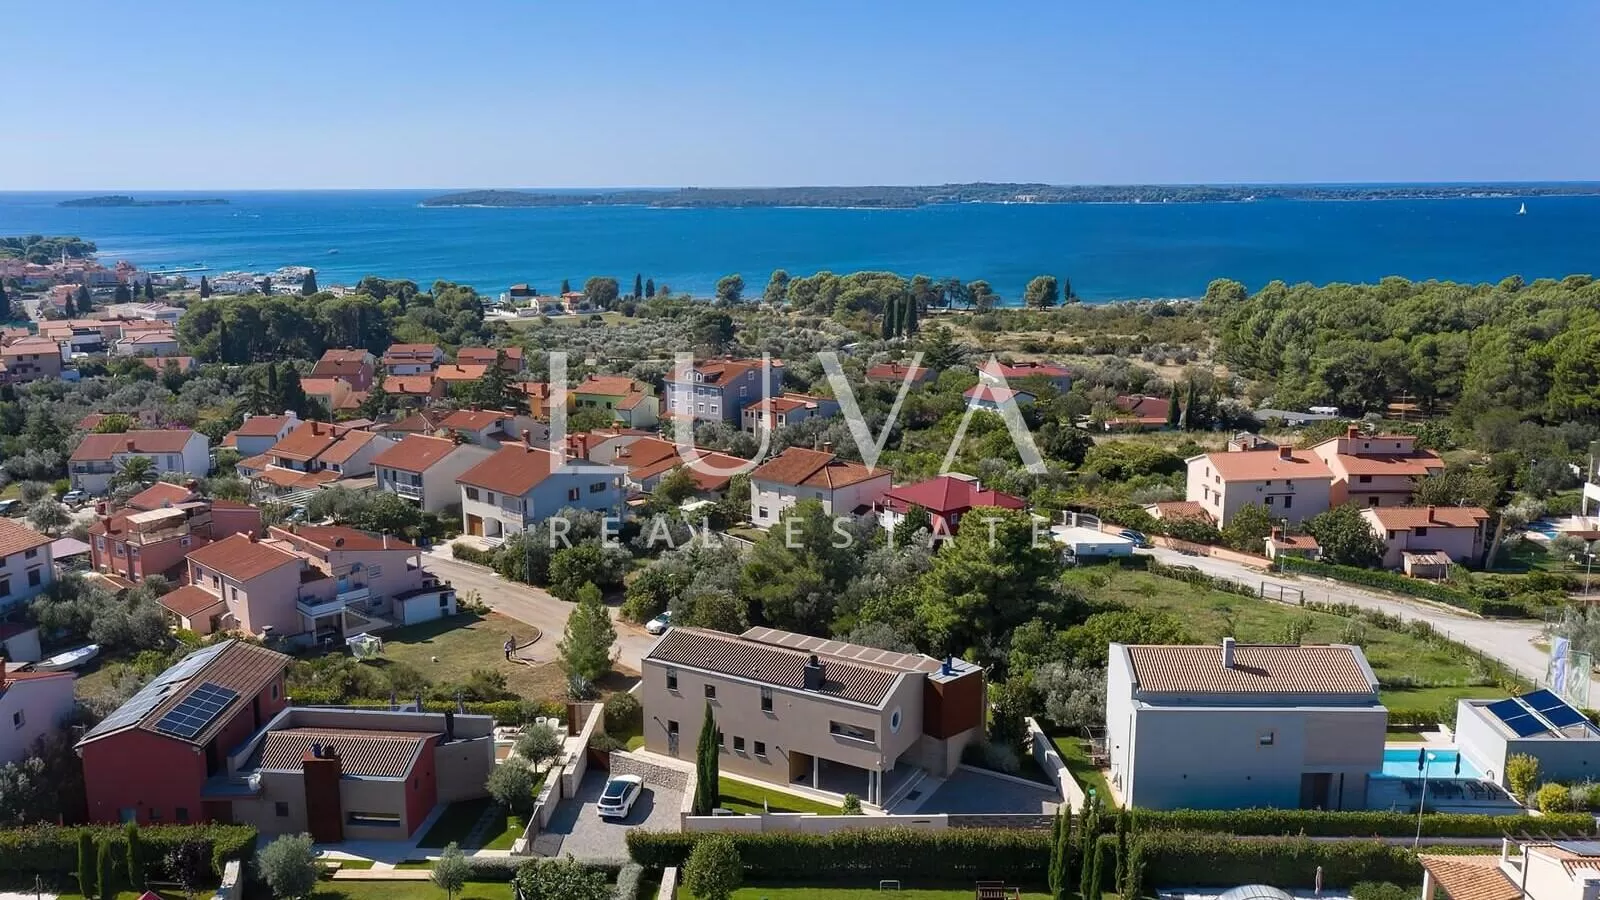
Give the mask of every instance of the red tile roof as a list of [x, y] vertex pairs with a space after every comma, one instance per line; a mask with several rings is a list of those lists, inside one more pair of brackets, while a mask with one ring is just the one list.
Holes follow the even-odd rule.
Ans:
[[1002, 492], [981, 489], [981, 485], [974, 481], [946, 475], [918, 483], [893, 487], [885, 494], [884, 501], [890, 508], [902, 512], [914, 504], [939, 515], [959, 514], [976, 507], [998, 507], [1008, 509], [1023, 509], [1026, 505], [1023, 499]]
[[225, 604], [222, 598], [194, 585], [185, 585], [169, 592], [159, 598], [159, 604], [164, 608], [183, 618], [192, 619], [204, 611]]
[[554, 468], [559, 466], [564, 462], [546, 449], [508, 442], [491, 456], [466, 471], [457, 479], [458, 483], [516, 496], [524, 495], [550, 475]]
[[1072, 376], [1071, 371], [1057, 364], [1045, 362], [1024, 362], [1008, 364], [994, 360], [983, 363], [980, 369], [981, 373], [1002, 377], [1008, 380], [1039, 376], [1054, 379]]
[[476, 381], [482, 379], [487, 373], [488, 366], [473, 364], [462, 365], [454, 364], [445, 364], [438, 367], [434, 376], [439, 380], [449, 382], [457, 382]]
[[1151, 505], [1156, 511], [1155, 518], [1163, 520], [1194, 519], [1210, 520], [1210, 513], [1200, 503], [1193, 501], [1158, 501]]
[[[700, 383], [718, 385], [731, 383], [753, 369], [760, 370], [763, 364], [761, 359], [733, 359], [729, 358], [697, 362], [693, 370], [701, 375]], [[773, 370], [780, 369], [783, 365], [781, 360], [773, 359], [770, 364]], [[673, 373], [669, 373], [669, 378], [673, 378]]]
[[254, 415], [246, 418], [238, 429], [234, 433], [243, 436], [276, 436], [282, 428], [292, 420], [290, 416]]
[[1232, 668], [1224, 666], [1220, 645], [1128, 645], [1126, 649], [1140, 693], [1215, 694], [1277, 693], [1304, 694], [1351, 694], [1376, 696], [1376, 687], [1356, 649], [1341, 645], [1235, 645]]
[[334, 445], [347, 430], [335, 424], [316, 421], [307, 421], [295, 427], [269, 449], [269, 455], [299, 461], [307, 461], [315, 458]]
[[1332, 472], [1315, 453], [1308, 450], [1292, 450], [1286, 459], [1278, 449], [1211, 453], [1204, 455], [1211, 467], [1225, 481], [1261, 481], [1273, 479], [1332, 479]]
[[[88, 732], [79, 745], [110, 737], [132, 727], [203, 748], [243, 711], [248, 711], [251, 698], [282, 677], [290, 662], [288, 655], [234, 639], [194, 651], [159, 675], [125, 704]], [[186, 738], [157, 731], [157, 724], [203, 684], [210, 684], [233, 691], [237, 695], [198, 733]]]
[[589, 394], [598, 396], [621, 397], [635, 390], [635, 381], [631, 377], [621, 376], [608, 376], [590, 375], [573, 389], [574, 393]]
[[391, 375], [383, 382], [384, 390], [388, 393], [400, 395], [427, 395], [432, 393], [434, 389], [434, 377], [430, 374], [420, 374], [418, 375]]
[[0, 519], [0, 560], [12, 555], [50, 544], [51, 539], [31, 529], [13, 522], [8, 519]]
[[189, 560], [211, 570], [238, 581], [247, 581], [285, 565], [300, 563], [301, 558], [265, 543], [259, 542], [244, 534], [236, 534], [187, 554]]
[[320, 454], [318, 459], [327, 463], [342, 465], [367, 445], [380, 438], [375, 432], [344, 429], [334, 444]]
[[1369, 507], [1363, 510], [1363, 514], [1373, 516], [1385, 530], [1412, 530], [1418, 528], [1479, 528], [1490, 516], [1485, 509], [1474, 507], [1430, 507]]
[[398, 443], [376, 455], [372, 461], [373, 465], [387, 467], [412, 472], [423, 472], [452, 453], [458, 446], [453, 440], [413, 434], [407, 436]]
[[872, 366], [866, 371], [866, 377], [870, 380], [884, 380], [903, 381], [909, 375], [912, 381], [920, 381], [930, 377], [933, 373], [929, 368], [921, 366], [912, 366], [899, 363], [885, 363]]
[[458, 350], [456, 357], [458, 363], [473, 363], [485, 365], [493, 364], [499, 358], [497, 354], [503, 353], [506, 361], [520, 363], [523, 358], [523, 348], [512, 346], [501, 348], [473, 347], [463, 347]]
[[181, 453], [195, 432], [188, 429], [168, 430], [136, 430], [120, 433], [99, 434], [94, 433], [86, 435], [72, 454], [71, 461], [101, 461], [113, 459], [114, 454], [123, 453], [153, 454], [158, 453]]
[[1116, 408], [1131, 415], [1116, 417], [1116, 421], [1137, 421], [1144, 424], [1166, 424], [1170, 399], [1145, 395], [1118, 395], [1112, 403]]
[[484, 410], [467, 409], [454, 411], [440, 422], [440, 427], [450, 429], [457, 429], [474, 432], [478, 432], [503, 422], [511, 418], [507, 413]]
[[413, 356], [431, 358], [440, 350], [436, 344], [426, 343], [415, 343], [413, 344], [393, 344], [384, 352], [386, 357]]
[[876, 477], [893, 475], [885, 468], [870, 469], [864, 465], [839, 459], [834, 454], [797, 447], [790, 447], [749, 474], [752, 479], [792, 486], [802, 486], [827, 489], [837, 489]]
[[129, 498], [125, 505], [136, 510], [149, 511], [197, 499], [197, 495], [187, 487], [166, 482], [158, 482]]
[[1372, 475], [1383, 476], [1425, 476], [1444, 469], [1444, 461], [1431, 451], [1416, 451], [1406, 454], [1337, 454], [1335, 460], [1348, 476]]
[[418, 548], [405, 540], [387, 535], [379, 535], [344, 526], [326, 526], [298, 525], [291, 528], [275, 526], [269, 529], [270, 536], [297, 544], [303, 542], [327, 551], [339, 550], [354, 551], [392, 550], [415, 552]]
[[311, 375], [316, 378], [358, 377], [366, 373], [368, 368], [367, 350], [331, 349], [324, 353], [313, 368]]

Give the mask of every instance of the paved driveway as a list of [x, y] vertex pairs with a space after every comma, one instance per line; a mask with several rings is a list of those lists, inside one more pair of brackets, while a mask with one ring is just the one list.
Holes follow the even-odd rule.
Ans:
[[618, 859], [627, 857], [626, 832], [633, 828], [646, 828], [654, 830], [677, 830], [679, 809], [682, 801], [681, 792], [646, 783], [643, 794], [636, 802], [626, 820], [602, 819], [596, 813], [596, 804], [607, 778], [607, 772], [592, 771], [585, 774], [576, 797], [562, 800], [546, 829], [535, 841], [533, 850], [536, 855], [552, 857], [569, 853], [578, 859]]
[[918, 814], [1053, 813], [1060, 797], [1052, 788], [1042, 785], [1035, 786], [1007, 778], [996, 777], [963, 768], [959, 769], [914, 810]]

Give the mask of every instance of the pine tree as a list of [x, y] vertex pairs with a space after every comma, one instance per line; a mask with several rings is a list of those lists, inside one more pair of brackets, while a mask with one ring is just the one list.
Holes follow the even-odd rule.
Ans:
[[570, 280], [564, 278], [561, 282], [560, 289], [560, 294], [564, 295], [571, 292]]
[[1087, 800], [1078, 832], [1079, 836], [1078, 862], [1080, 879], [1079, 892], [1082, 900], [1091, 900], [1096, 869], [1097, 852], [1100, 829], [1100, 812], [1099, 797], [1093, 796]]
[[1180, 424], [1181, 412], [1178, 383], [1174, 380], [1169, 393], [1169, 401], [1167, 413], [1167, 426], [1175, 428]]
[[277, 406], [279, 410], [294, 410], [303, 416], [307, 411], [308, 399], [302, 386], [299, 373], [292, 363], [283, 362], [278, 364], [283, 370], [278, 379], [280, 389]]
[[697, 746], [696, 772], [697, 778], [694, 802], [694, 814], [699, 815], [710, 815], [720, 802], [719, 769], [719, 755], [721, 747], [721, 738], [709, 700], [705, 706], [705, 715]]
[[315, 271], [309, 269], [303, 278], [300, 292], [302, 296], [309, 296], [318, 293], [318, 286]]
[[119, 282], [114, 290], [114, 302], [119, 304], [132, 302], [132, 295], [130, 289], [126, 283]]
[[656, 292], [655, 284], [652, 277], [645, 280], [644, 295], [647, 299], [654, 297]]
[[202, 274], [199, 287], [199, 298], [206, 299], [212, 295], [212, 290], [206, 276]]
[[636, 273], [632, 295], [634, 300], [638, 300], [641, 298], [643, 291], [643, 284], [641, 274]]
[[93, 302], [92, 295], [87, 285], [80, 285], [77, 290], [76, 295], [76, 307], [79, 314], [86, 314], [93, 309]]

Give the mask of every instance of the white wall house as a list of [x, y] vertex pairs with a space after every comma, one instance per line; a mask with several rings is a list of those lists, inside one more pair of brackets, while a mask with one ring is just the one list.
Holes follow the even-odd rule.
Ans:
[[45, 590], [55, 580], [51, 549], [51, 539], [8, 519], [0, 519], [0, 615], [24, 604]]
[[209, 474], [209, 442], [204, 434], [186, 429], [169, 430], [142, 430], [114, 433], [86, 435], [68, 460], [72, 488], [94, 494], [104, 494], [109, 487], [111, 477], [124, 466], [129, 458], [142, 457], [150, 459], [157, 474], [181, 473], [200, 478]]
[[806, 499], [820, 500], [826, 514], [838, 516], [852, 515], [859, 516], [871, 515], [875, 506], [892, 486], [892, 472], [884, 468], [870, 469], [864, 465], [839, 459], [830, 452], [791, 447], [751, 472], [751, 522], [763, 529], [777, 523], [785, 510]]
[[20, 761], [28, 756], [38, 740], [57, 731], [71, 716], [75, 707], [73, 674], [69, 672], [27, 672], [23, 673], [0, 673], [0, 765]]
[[412, 435], [375, 456], [372, 461], [379, 490], [390, 492], [417, 503], [423, 511], [437, 513], [454, 504], [461, 502], [461, 492], [456, 481], [464, 472], [493, 455], [495, 451], [471, 444], [459, 444], [448, 438]]
[[1106, 726], [1111, 779], [1127, 806], [1156, 809], [1221, 809], [1259, 807], [1345, 809], [1365, 809], [1368, 774], [1382, 770], [1387, 712], [1378, 699], [1378, 682], [1359, 647], [1344, 645], [1239, 645], [1227, 638], [1221, 646], [1109, 645]]
[[498, 539], [537, 524], [564, 508], [592, 510], [618, 515], [623, 499], [621, 484], [624, 468], [562, 457], [532, 443], [509, 443], [458, 477], [466, 534]]
[[1322, 459], [1311, 451], [1284, 446], [1270, 449], [1201, 454], [1187, 460], [1186, 500], [1196, 503], [1221, 527], [1226, 526], [1238, 511], [1252, 504], [1262, 505], [1273, 520], [1298, 523], [1330, 508], [1333, 473]]

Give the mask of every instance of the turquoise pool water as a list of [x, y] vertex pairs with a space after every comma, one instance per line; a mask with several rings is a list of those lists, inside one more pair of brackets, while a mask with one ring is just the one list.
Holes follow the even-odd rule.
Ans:
[[1483, 775], [1469, 759], [1461, 757], [1459, 775], [1456, 766], [1459, 753], [1455, 750], [1438, 749], [1426, 750], [1421, 749], [1388, 748], [1384, 750], [1383, 766], [1380, 774], [1384, 777], [1421, 779], [1425, 773], [1419, 766], [1419, 753], [1425, 752], [1434, 758], [1425, 762], [1427, 778], [1450, 778], [1479, 779]]

